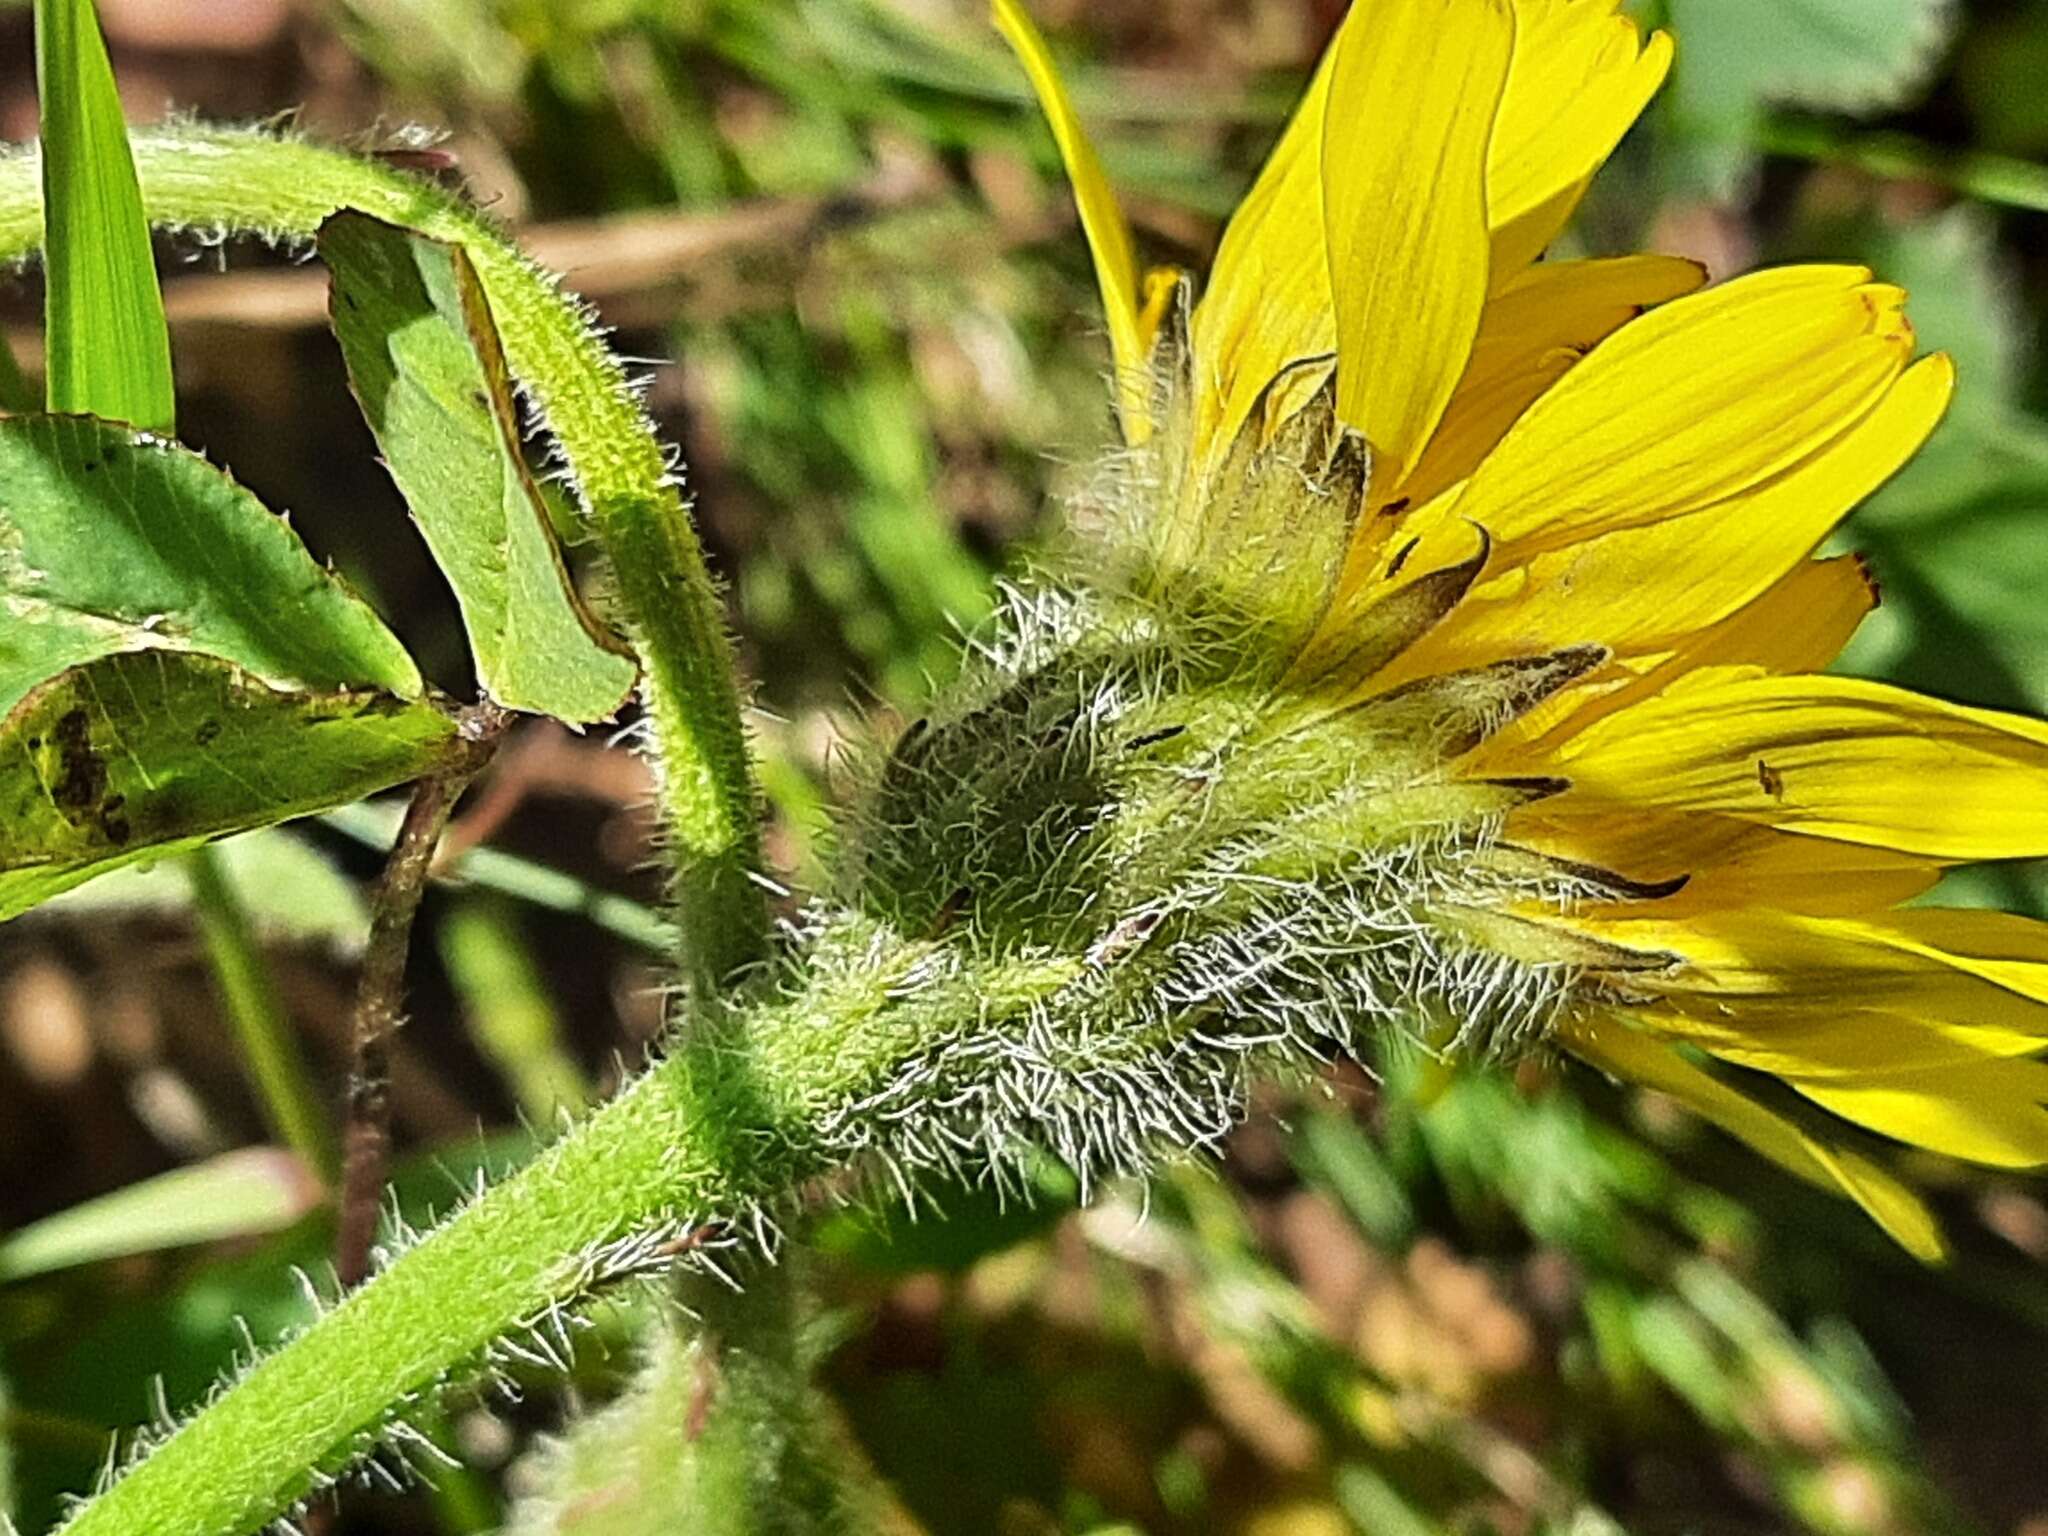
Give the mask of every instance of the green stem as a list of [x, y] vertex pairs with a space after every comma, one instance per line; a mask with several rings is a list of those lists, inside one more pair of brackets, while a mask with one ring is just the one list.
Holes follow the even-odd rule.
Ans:
[[683, 1418], [685, 1464], [695, 1473], [686, 1506], [673, 1512], [689, 1519], [695, 1536], [834, 1536], [852, 1530], [847, 1462], [834, 1443], [819, 1389], [813, 1384], [801, 1350], [802, 1288], [793, 1267], [755, 1259], [742, 1265], [739, 1291], [708, 1276], [685, 1274], [682, 1299], [699, 1320], [693, 1339], [701, 1372]]
[[[744, 1242], [756, 1232], [755, 1212], [787, 1215], [814, 1181], [858, 1155], [846, 1138], [858, 1106], [869, 1105], [948, 1038], [1036, 1008], [1073, 973], [1030, 956], [909, 1005], [892, 994], [924, 949], [855, 939], [856, 966], [751, 1006], [727, 1027], [699, 1032], [518, 1173], [480, 1196], [239, 1380], [78, 1513], [65, 1536], [238, 1536], [267, 1522], [369, 1448], [381, 1432], [444, 1381], [476, 1363], [492, 1342], [585, 1295], [618, 1267], [615, 1241], [633, 1236], [640, 1263], [660, 1263], [729, 1232]], [[744, 1392], [729, 1407], [742, 1415], [768, 1397], [795, 1403], [807, 1389], [792, 1337], [790, 1299], [775, 1284], [705, 1311], [705, 1327], [723, 1339]], [[773, 1468], [739, 1457], [723, 1486], [747, 1489], [751, 1478], [802, 1479], [813, 1507], [831, 1502], [813, 1437], [796, 1434]], [[930, 1088], [942, 1100], [963, 1085], [950, 1076]], [[975, 1072], [985, 1053], [967, 1052], [959, 1070]], [[722, 1257], [725, 1268], [752, 1260], [746, 1252]], [[724, 1406], [714, 1394], [705, 1410], [714, 1419]], [[647, 1233], [679, 1239], [659, 1249]]]
[[1887, 133], [1849, 133], [1823, 122], [1773, 118], [1760, 124], [1753, 139], [1756, 148], [1770, 154], [1847, 166], [1881, 178], [1925, 181], [1989, 203], [2035, 211], [2048, 211], [2048, 168], [2014, 157], [1973, 150], [1945, 150], [1906, 135]]
[[187, 856], [185, 864], [197, 918], [221, 1000], [238, 1041], [241, 1058], [273, 1135], [290, 1147], [316, 1176], [332, 1185], [339, 1165], [331, 1124], [309, 1074], [246, 909], [231, 884], [218, 851], [209, 845]]
[[[464, 247], [477, 271], [502, 332], [509, 364], [559, 444], [594, 534], [608, 556], [629, 628], [645, 669], [643, 690], [662, 778], [662, 808], [692, 977], [705, 992], [762, 953], [766, 926], [764, 899], [752, 877], [758, 863], [757, 801], [721, 605], [667, 458], [621, 366], [577, 302], [461, 197], [379, 161], [260, 131], [186, 126], [136, 134], [133, 147], [147, 212], [155, 226], [213, 234], [249, 234], [293, 244], [312, 240], [324, 218], [347, 207]], [[36, 155], [19, 151], [0, 156], [0, 265], [32, 256], [42, 239]]]
[[[515, 1180], [489, 1194], [232, 1390], [80, 1515], [73, 1530], [236, 1531], [270, 1516], [313, 1485], [318, 1471], [351, 1458], [392, 1410], [521, 1320], [575, 1295], [587, 1278], [575, 1255], [664, 1214], [703, 1213], [722, 1176], [750, 1162], [742, 1144], [765, 1124], [750, 1040], [717, 1002], [724, 984], [767, 952], [767, 910], [758, 883], [758, 805], [719, 600], [666, 458], [624, 374], [581, 308], [462, 199], [385, 165], [281, 136], [245, 131], [183, 128], [139, 137], [133, 147], [150, 221], [166, 227], [304, 243], [333, 212], [352, 208], [466, 249], [502, 331], [509, 364], [552, 432], [613, 573], [640, 659], [698, 1031], [678, 1055]], [[706, 1322], [797, 1391], [788, 1308], [717, 1305]], [[41, 232], [33, 155], [0, 156], [0, 263], [32, 254]], [[723, 1060], [713, 1079], [753, 1083], [746, 1099], [710, 1105], [701, 1117], [677, 1116], [675, 1086], [693, 1080], [689, 1061]], [[689, 1135], [710, 1143], [708, 1157], [688, 1157]]]
[[728, 1205], [730, 1190], [694, 1130], [705, 1123], [693, 1107], [693, 1078], [680, 1057], [646, 1076], [515, 1177], [491, 1189], [293, 1341], [233, 1384], [222, 1398], [169, 1437], [66, 1525], [67, 1536], [224, 1536], [261, 1527], [363, 1452], [400, 1408], [476, 1358], [494, 1340], [588, 1290], [592, 1250], [622, 1235]]
[[335, 1266], [338, 1281], [345, 1289], [358, 1283], [368, 1274], [386, 1180], [390, 1141], [390, 1056], [392, 1041], [403, 1020], [405, 973], [414, 925], [436, 851], [457, 799], [493, 756], [511, 717], [496, 704], [486, 702], [462, 711], [456, 746], [443, 765], [414, 784], [408, 809], [371, 900], [371, 928], [364, 950], [351, 1017], [351, 1057], [338, 1203]]

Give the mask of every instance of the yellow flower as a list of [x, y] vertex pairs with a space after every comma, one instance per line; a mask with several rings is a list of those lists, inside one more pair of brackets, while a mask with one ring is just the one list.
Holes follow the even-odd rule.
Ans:
[[[1540, 261], [1596, 170], [1663, 80], [1672, 47], [1616, 13], [1617, 0], [1355, 0], [1272, 157], [1227, 228], [1198, 303], [1171, 272], [1141, 279], [1130, 232], [1038, 34], [1015, 0], [994, 0], [996, 21], [1026, 64], [1068, 166], [1108, 310], [1126, 491], [1137, 486], [1141, 586], [1222, 588], [1269, 611], [1296, 723], [1416, 714], [1435, 754], [1410, 787], [1492, 797], [1484, 834], [1463, 837], [1458, 856], [1493, 879], [1493, 900], [1429, 897], [1429, 921], [1559, 991], [1543, 1038], [1609, 1073], [1670, 1093], [1785, 1166], [1852, 1196], [1913, 1253], [1940, 1256], [1936, 1224], [1848, 1126], [1983, 1164], [2030, 1168], [2048, 1155], [2048, 926], [2003, 913], [1905, 905], [1963, 861], [2048, 855], [2048, 725], [1823, 672], [1877, 597], [1857, 559], [1814, 557], [1833, 524], [1906, 461], [1942, 416], [1953, 381], [1945, 356], [1918, 358], [1901, 291], [1846, 265], [1770, 269], [1705, 289], [1695, 266], [1663, 257]], [[1370, 468], [1348, 498], [1317, 475], [1347, 442]], [[1486, 1049], [1502, 1015], [1444, 1021], [1437, 1038]]]

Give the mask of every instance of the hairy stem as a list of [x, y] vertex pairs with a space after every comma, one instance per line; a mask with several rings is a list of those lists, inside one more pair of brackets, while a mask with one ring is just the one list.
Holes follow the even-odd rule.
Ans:
[[413, 927], [442, 836], [457, 799], [494, 753], [510, 716], [488, 702], [464, 712], [455, 751], [447, 765], [415, 785], [408, 808], [372, 897], [372, 920], [351, 1016], [351, 1055], [335, 1257], [337, 1279], [345, 1288], [358, 1284], [368, 1272], [388, 1162], [390, 1138], [390, 1045], [403, 1020], [405, 975]]
[[[510, 366], [557, 442], [595, 536], [605, 550], [642, 666], [697, 1030], [681, 1054], [509, 1187], [488, 1196], [236, 1388], [81, 1515], [76, 1529], [230, 1530], [267, 1517], [316, 1482], [319, 1470], [350, 1458], [395, 1405], [531, 1314], [574, 1293], [580, 1272], [570, 1254], [644, 1223], [653, 1210], [704, 1211], [684, 1196], [689, 1185], [739, 1170], [776, 1078], [752, 1073], [752, 1042], [717, 1002], [723, 985], [766, 953], [767, 913], [758, 883], [758, 808], [721, 609], [669, 465], [621, 367], [579, 306], [461, 198], [388, 165], [269, 133], [184, 127], [139, 137], [133, 148], [150, 221], [207, 237], [241, 233], [305, 243], [332, 213], [351, 208], [465, 248], [496, 315]], [[417, 877], [384, 906], [401, 917], [390, 944], [373, 941], [356, 1038], [365, 1109], [379, 1096], [381, 1043], [395, 1017], [406, 930], [427, 871], [421, 859]], [[660, 1086], [691, 1078], [677, 1063], [725, 1058], [718, 1080], [751, 1084], [742, 1100], [717, 1104], [687, 1130], [718, 1145], [680, 1184], [671, 1159], [685, 1127], [662, 1123], [656, 1136], [630, 1106], [663, 1102]], [[366, 1113], [351, 1136], [340, 1269], [346, 1282], [360, 1270], [381, 1156], [380, 1116]], [[41, 229], [33, 155], [0, 155], [0, 263], [32, 254]], [[789, 1309], [715, 1306], [707, 1322], [772, 1372], [798, 1371], [786, 1337]], [[627, 1168], [631, 1181], [580, 1177]]]
[[[329, 215], [348, 207], [464, 247], [482, 282], [503, 336], [509, 364], [560, 447], [594, 534], [608, 556], [628, 625], [645, 669], [644, 694], [662, 777], [662, 809], [693, 977], [704, 991], [761, 955], [765, 903], [752, 877], [758, 862], [757, 803], [721, 607], [667, 457], [635, 397], [630, 381], [579, 303], [532, 263], [483, 215], [458, 196], [386, 163], [263, 131], [183, 126], [136, 134], [133, 147], [148, 217], [157, 226], [209, 236], [249, 234], [276, 241], [309, 242]], [[37, 157], [27, 150], [0, 154], [0, 264], [22, 260], [39, 249], [42, 225]]]
[[185, 867], [193, 895], [194, 909], [223, 1007], [236, 1036], [240, 1056], [272, 1134], [290, 1148], [319, 1180], [333, 1181], [337, 1170], [337, 1157], [330, 1122], [306, 1066], [245, 907], [229, 882], [219, 851], [209, 846], [187, 856]]
[[[767, 1222], [799, 1212], [806, 1190], [863, 1155], [876, 1128], [861, 1113], [909, 1075], [930, 1074], [933, 1050], [963, 1032], [978, 1036], [991, 1009], [1007, 1015], [1039, 1006], [1067, 974], [1030, 959], [912, 1006], [895, 997], [918, 963], [919, 945], [884, 945], [865, 928], [846, 952], [856, 966], [746, 1007], [728, 1028], [701, 1030], [524, 1169], [472, 1202], [235, 1383], [78, 1513], [66, 1536], [239, 1536], [273, 1518], [365, 1451], [442, 1382], [475, 1366], [489, 1345], [574, 1302], [620, 1271], [671, 1261], [714, 1243], [742, 1242], [741, 1251], [716, 1256], [723, 1266], [752, 1263]], [[790, 1334], [790, 1299], [775, 1286], [705, 1311], [705, 1325], [726, 1347], [729, 1382], [749, 1389], [723, 1405], [716, 1382], [704, 1401], [706, 1431], [726, 1407], [741, 1413], [768, 1397], [792, 1402], [807, 1389]], [[791, 1438], [774, 1475], [813, 1477], [818, 1506], [833, 1503], [809, 1436]], [[971, 1138], [995, 1161], [1016, 1157], [1025, 1123]], [[965, 1047], [963, 1069], [987, 1059], [986, 1044]], [[931, 1085], [941, 1099], [961, 1085], [949, 1078]], [[1007, 1102], [1021, 1096], [1023, 1080], [1000, 1093]]]
[[515, 1177], [488, 1191], [272, 1357], [258, 1365], [82, 1510], [65, 1529], [69, 1536], [226, 1536], [259, 1528], [360, 1455], [401, 1408], [477, 1357], [492, 1341], [583, 1293], [591, 1282], [590, 1251], [626, 1232], [726, 1205], [726, 1184], [700, 1144], [688, 1073], [652, 1072]]
[[684, 1464], [692, 1473], [689, 1504], [673, 1513], [688, 1517], [699, 1536], [841, 1536], [852, 1529], [845, 1460], [834, 1442], [800, 1345], [802, 1294], [795, 1268], [754, 1256], [743, 1263], [738, 1291], [710, 1275], [685, 1274], [681, 1298], [697, 1318], [693, 1353], [696, 1369], [682, 1423]]

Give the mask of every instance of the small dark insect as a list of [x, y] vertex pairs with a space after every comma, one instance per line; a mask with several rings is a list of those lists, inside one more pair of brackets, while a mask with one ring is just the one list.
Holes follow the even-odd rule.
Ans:
[[375, 158], [393, 167], [426, 175], [438, 175], [459, 169], [459, 157], [450, 150], [429, 147], [425, 148], [395, 147], [375, 151]]
[[1782, 774], [1762, 759], [1757, 761], [1757, 775], [1759, 783], [1763, 790], [1774, 799], [1782, 800], [1784, 796], [1784, 783]]
[[1175, 738], [1185, 733], [1187, 727], [1183, 724], [1175, 724], [1146, 732], [1131, 739], [1125, 746], [1125, 751], [1136, 752]]

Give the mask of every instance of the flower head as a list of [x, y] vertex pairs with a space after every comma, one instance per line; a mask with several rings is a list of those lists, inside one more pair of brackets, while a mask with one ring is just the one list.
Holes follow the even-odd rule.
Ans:
[[[2003, 913], [1908, 904], [1959, 862], [2048, 854], [2048, 725], [1823, 672], [1877, 598], [1857, 558], [1814, 556], [1836, 522], [1907, 460], [1943, 414], [1953, 379], [1945, 356], [1916, 357], [1902, 292], [1846, 265], [1765, 270], [1706, 289], [1693, 264], [1664, 257], [1539, 261], [1600, 164], [1661, 83], [1672, 49], [1599, 0], [1355, 0], [1277, 148], [1228, 226], [1200, 296], [1175, 272], [1140, 274], [1133, 240], [1040, 38], [1015, 0], [995, 0], [996, 20], [1026, 64], [1067, 163], [1106, 303], [1123, 442], [1075, 520], [1092, 528], [1077, 596], [1019, 598], [978, 702], [899, 751], [892, 771], [919, 809], [879, 815], [869, 854], [924, 882], [918, 922], [968, 898], [996, 948], [1069, 927], [1097, 974], [1132, 975], [1126, 1018], [1325, 1034], [1396, 1018], [1433, 1050], [1471, 1056], [1550, 1047], [1675, 1096], [1798, 1173], [1848, 1193], [1916, 1254], [1942, 1251], [1933, 1221], [1854, 1129], [1998, 1167], [2048, 1163], [2048, 926]], [[976, 818], [999, 805], [1017, 834], [998, 850]]]

